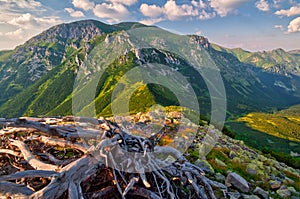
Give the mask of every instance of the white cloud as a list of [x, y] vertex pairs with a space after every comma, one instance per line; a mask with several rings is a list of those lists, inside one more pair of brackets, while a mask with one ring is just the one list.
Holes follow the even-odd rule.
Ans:
[[5, 33], [2, 33], [2, 35], [7, 37], [8, 39], [15, 40], [22, 40], [26, 38], [27, 40], [27, 36], [24, 30], [20, 28], [18, 29], [17, 30]]
[[192, 5], [199, 8], [204, 8], [202, 9], [207, 8], [207, 6], [204, 2], [203, 0], [195, 1], [197, 0], [192, 0], [191, 3]]
[[130, 15], [129, 11], [127, 9], [123, 4], [115, 3], [103, 3], [101, 4], [97, 4], [93, 10], [95, 16], [96, 16], [100, 18], [105, 18], [109, 20], [111, 22], [118, 22], [122, 20], [127, 19]]
[[145, 16], [154, 18], [157, 17], [161, 16], [164, 12], [164, 9], [163, 8], [156, 5], [152, 5], [144, 4], [145, 3], [141, 4], [140, 9], [141, 13]]
[[46, 17], [36, 17], [33, 15], [29, 13], [25, 13], [27, 14], [23, 14], [15, 18], [14, 18], [7, 22], [7, 23], [23, 29], [32, 29], [30, 30], [36, 29], [47, 28], [51, 26], [55, 25], [62, 22], [59, 17], [52, 16]]
[[284, 30], [284, 27], [281, 25], [275, 25], [274, 28], [279, 29], [282, 31]]
[[300, 32], [300, 17], [299, 17], [297, 18], [296, 18], [289, 23], [288, 28], [288, 32], [291, 33], [296, 32]]
[[88, 10], [92, 10], [95, 6], [94, 2], [92, 2], [88, 0], [72, 0], [72, 3], [75, 8], [79, 8], [87, 11]]
[[207, 12], [204, 10], [203, 10], [199, 13], [199, 17], [197, 17], [201, 20], [206, 20], [211, 19], [215, 17], [216, 17], [216, 13], [214, 12]]
[[137, 3], [137, 0], [106, 0], [112, 3], [118, 3], [123, 4], [129, 6], [133, 5], [133, 4]]
[[177, 5], [175, 1], [173, 0], [168, 0], [164, 6], [164, 11], [167, 18], [171, 20], [175, 20], [183, 17], [196, 16], [198, 15], [198, 10], [193, 8], [193, 6], [187, 4]]
[[216, 14], [213, 10], [209, 12], [205, 10], [210, 8], [201, 0], [198, 1], [194, 0], [191, 1], [191, 4], [177, 4], [175, 0], [169, 0], [161, 7], [157, 5], [150, 5], [143, 3], [140, 7], [140, 12], [145, 16], [150, 18], [146, 19], [145, 19], [141, 21], [141, 23], [150, 24], [157, 23], [164, 20], [172, 20], [172, 21], [181, 19], [186, 18], [190, 19], [193, 18], [203, 20], [210, 19], [216, 16]]
[[153, 18], [155, 19], [149, 18], [151, 19], [146, 19], [139, 21], [141, 23], [147, 25], [152, 25], [159, 22], [164, 20], [164, 18]]
[[3, 4], [6, 8], [17, 9], [34, 9], [40, 7], [41, 7], [41, 3], [37, 1], [33, 0], [0, 0], [1, 7]]
[[290, 17], [291, 16], [300, 15], [300, 4], [299, 4], [295, 6], [293, 6], [289, 9], [287, 10], [282, 10], [284, 9], [275, 12], [276, 15], [286, 16]]
[[250, 0], [210, 0], [210, 4], [212, 8], [214, 8], [218, 14], [222, 17], [229, 15], [227, 14], [231, 12], [243, 4], [249, 1]]
[[264, 0], [260, 0], [256, 3], [256, 7], [260, 10], [264, 12], [268, 12], [270, 10], [270, 6], [268, 2]]
[[77, 18], [84, 17], [85, 16], [83, 12], [79, 11], [75, 11], [74, 9], [70, 8], [65, 8], [64, 10], [69, 13], [71, 17]]

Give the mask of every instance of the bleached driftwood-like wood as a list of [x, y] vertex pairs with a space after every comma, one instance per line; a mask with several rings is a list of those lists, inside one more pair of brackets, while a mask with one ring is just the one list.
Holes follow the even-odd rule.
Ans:
[[46, 178], [53, 177], [59, 174], [58, 172], [45, 170], [28, 170], [26, 171], [18, 172], [14, 174], [8, 175], [0, 176], [0, 181], [8, 181], [15, 180], [23, 178], [28, 178], [41, 177]]
[[0, 149], [0, 154], [7, 154], [12, 155], [17, 157], [20, 156], [20, 153], [16, 152], [12, 150], [6, 149]]
[[60, 139], [53, 138], [44, 136], [41, 136], [37, 139], [41, 142], [47, 145], [58, 146], [65, 148], [70, 148], [78, 150], [84, 153], [85, 153], [89, 150], [83, 145], [78, 143], [72, 143], [72, 142]]
[[[42, 143], [48, 146], [59, 146], [65, 148], [71, 148], [82, 152], [81, 157], [73, 161], [70, 158], [66, 160], [59, 160], [47, 150], [33, 154], [25, 143], [18, 138], [10, 139], [10, 148], [0, 149], [0, 153], [8, 154], [18, 157], [23, 157], [35, 170], [25, 171], [0, 177], [0, 195], [25, 198], [38, 199], [52, 199], [59, 198], [67, 192], [69, 198], [106, 198], [112, 194], [118, 194], [119, 198], [132, 197], [141, 197], [151, 199], [167, 198], [174, 199], [185, 197], [190, 198], [201, 198], [216, 199], [213, 188], [222, 189], [227, 188], [206, 178], [202, 169], [188, 162], [179, 151], [171, 147], [161, 146], [156, 146], [154, 141], [140, 136], [136, 136], [123, 131], [116, 125], [106, 120], [101, 120], [85, 118], [69, 117], [64, 119], [69, 126], [60, 126], [56, 124], [63, 119], [51, 119], [49, 123], [54, 125], [45, 124], [45, 120], [33, 119], [28, 118], [1, 120], [0, 125], [13, 127], [12, 129], [21, 129], [27, 132], [28, 129], [39, 133], [36, 137], [25, 138], [24, 140], [36, 140], [30, 144], [37, 143]], [[110, 177], [102, 180], [107, 186], [91, 193], [84, 193], [82, 184], [97, 174], [100, 168], [105, 168], [109, 173]], [[52, 179], [50, 183], [34, 193], [29, 187], [6, 181], [31, 179], [36, 177]], [[78, 138], [97, 138], [99, 142], [95, 146], [89, 147], [77, 142]], [[180, 179], [185, 186], [190, 186], [190, 190], [186, 193], [173, 183]], [[157, 157], [169, 157], [170, 155], [174, 161], [173, 162], [161, 160]], [[58, 165], [50, 164], [40, 161], [45, 158]], [[69, 122], [77, 122], [81, 125], [69, 125]], [[7, 185], [12, 191], [4, 190], [3, 186]], [[21, 153], [15, 151], [12, 145], [20, 149]], [[139, 159], [140, 155], [144, 157], [144, 160]], [[118, 168], [122, 168], [121, 172]], [[89, 124], [84, 125], [84, 122]]]
[[37, 159], [35, 157], [30, 151], [26, 144], [24, 142], [17, 140], [11, 140], [11, 145], [15, 146], [19, 148], [25, 160], [34, 168], [38, 170], [46, 170], [55, 171], [59, 170], [59, 168], [58, 166], [45, 163], [44, 163]]
[[4, 196], [2, 197], [7, 198], [6, 196], [9, 196], [15, 198], [20, 198], [20, 199], [24, 198], [24, 199], [29, 197], [30, 195], [34, 193], [33, 190], [32, 190], [24, 185], [12, 183], [10, 182], [0, 182], [0, 196]]
[[0, 131], [0, 135], [7, 135], [17, 133], [27, 132], [32, 133], [37, 132], [37, 130], [33, 128], [29, 128], [15, 127], [11, 127], [13, 128], [9, 128], [1, 129]]

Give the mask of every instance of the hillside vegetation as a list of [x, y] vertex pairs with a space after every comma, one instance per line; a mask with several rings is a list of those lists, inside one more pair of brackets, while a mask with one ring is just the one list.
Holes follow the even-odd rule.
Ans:
[[265, 133], [278, 137], [294, 141], [300, 142], [300, 105], [297, 105], [285, 110], [280, 111], [272, 114], [268, 113], [260, 113], [258, 112], [250, 113], [245, 116], [238, 119], [239, 122], [245, 122], [247, 126]]

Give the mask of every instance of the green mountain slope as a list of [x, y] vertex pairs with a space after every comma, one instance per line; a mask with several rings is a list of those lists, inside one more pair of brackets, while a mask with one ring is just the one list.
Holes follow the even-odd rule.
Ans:
[[[300, 79], [296, 76], [287, 76], [280, 73], [274, 73], [241, 61], [248, 59], [250, 55], [240, 49], [231, 50], [211, 45], [206, 38], [199, 36], [179, 36], [154, 27], [149, 27], [136, 23], [124, 23], [113, 25], [107, 25], [97, 21], [89, 20], [55, 26], [30, 40], [12, 51], [5, 51], [0, 53], [0, 67], [2, 78], [0, 85], [1, 92], [0, 97], [0, 116], [5, 117], [14, 117], [24, 115], [61, 115], [74, 114], [74, 111], [79, 114], [95, 112], [97, 116], [111, 114], [111, 103], [122, 102], [122, 99], [129, 95], [128, 91], [134, 90], [129, 101], [131, 113], [143, 111], [157, 103], [163, 105], [178, 105], [178, 101], [173, 90], [156, 83], [148, 83], [144, 81], [130, 83], [132, 78], [123, 75], [139, 66], [143, 66], [151, 64], [169, 67], [174, 73], [178, 72], [185, 78], [192, 87], [198, 99], [201, 113], [208, 115], [217, 110], [211, 110], [210, 92], [207, 83], [199, 73], [191, 61], [187, 61], [190, 52], [184, 52], [184, 48], [178, 44], [186, 40], [197, 48], [198, 56], [205, 58], [200, 67], [201, 71], [207, 67], [211, 71], [209, 64], [204, 62], [207, 56], [218, 67], [224, 82], [227, 98], [227, 117], [233, 117], [255, 111], [267, 111], [277, 108], [282, 108], [299, 102]], [[158, 72], [165, 75], [167, 80], [167, 72], [162, 68], [158, 68]], [[83, 98], [79, 96], [91, 96], [90, 89], [94, 89], [91, 97]], [[134, 32], [145, 31], [138, 37]], [[165, 49], [166, 45], [174, 45], [173, 48]], [[153, 32], [160, 32], [159, 36], [154, 36]], [[74, 106], [75, 97], [80, 98]], [[136, 41], [140, 41], [138, 48]], [[182, 56], [186, 53], [186, 57]]]
[[221, 47], [217, 45], [212, 46], [217, 50], [224, 52], [230, 53], [237, 57], [241, 62], [246, 63], [252, 64], [265, 70], [270, 72], [279, 74], [287, 76], [295, 75], [299, 76], [300, 72], [300, 55], [299, 51], [295, 50], [293, 51], [287, 52], [282, 49], [281, 48], [269, 51], [256, 52], [252, 52], [246, 51], [240, 48], [229, 49]]

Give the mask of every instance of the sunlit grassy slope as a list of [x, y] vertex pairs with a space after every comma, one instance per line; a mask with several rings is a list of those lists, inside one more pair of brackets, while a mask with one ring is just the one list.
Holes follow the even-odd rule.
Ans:
[[259, 131], [278, 137], [294, 141], [300, 142], [300, 105], [296, 105], [288, 109], [273, 113], [274, 114], [256, 112], [247, 114], [247, 115], [238, 119], [239, 122], [245, 122], [247, 126]]

